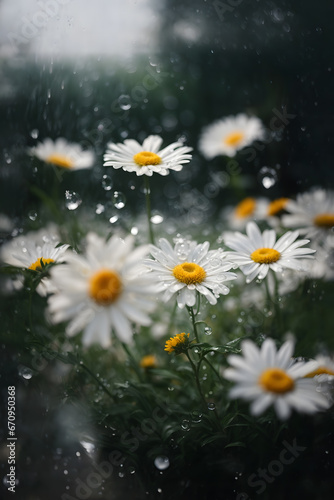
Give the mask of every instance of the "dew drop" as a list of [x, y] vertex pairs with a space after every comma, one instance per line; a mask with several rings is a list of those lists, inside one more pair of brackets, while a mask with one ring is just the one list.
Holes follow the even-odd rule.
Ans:
[[77, 192], [66, 190], [65, 193], [65, 204], [67, 208], [67, 209], [72, 211], [77, 209], [79, 207], [82, 202], [82, 200], [78, 194]]
[[205, 327], [204, 330], [205, 335], [209, 335], [208, 336], [212, 334], [212, 328], [210, 327]]
[[32, 210], [30, 212], [29, 210], [28, 216], [30, 220], [34, 221], [36, 220], [38, 215], [36, 211]]
[[184, 419], [181, 424], [181, 428], [186, 431], [190, 430], [190, 424], [189, 420], [185, 419]]
[[207, 407], [208, 409], [208, 410], [212, 411], [216, 409], [216, 407], [214, 403], [208, 403]]
[[112, 188], [112, 180], [110, 176], [108, 175], [103, 175], [102, 180], [102, 186], [105, 191], [110, 191]]
[[258, 174], [258, 178], [260, 182], [261, 182], [265, 189], [268, 189], [275, 185], [278, 179], [276, 171], [274, 169], [267, 167], [262, 167], [259, 172]]
[[113, 200], [112, 200], [115, 207], [115, 208], [120, 209], [124, 208], [126, 201], [124, 194], [118, 191], [115, 191], [113, 195]]
[[123, 94], [119, 96], [118, 101], [120, 107], [124, 110], [129, 110], [131, 107], [130, 96], [128, 95]]
[[161, 470], [165, 470], [169, 467], [170, 463], [169, 458], [165, 456], [159, 456], [154, 459], [154, 464], [157, 469]]

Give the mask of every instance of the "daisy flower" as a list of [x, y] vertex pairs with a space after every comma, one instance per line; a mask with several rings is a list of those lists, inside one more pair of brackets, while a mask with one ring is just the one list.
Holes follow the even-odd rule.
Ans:
[[231, 157], [235, 156], [239, 150], [249, 145], [256, 140], [260, 140], [264, 138], [264, 129], [260, 120], [256, 117], [249, 117], [244, 114], [239, 114], [235, 116], [229, 116], [219, 120], [204, 128], [199, 141], [199, 148], [201, 152], [206, 159], [211, 159], [220, 155], [225, 155]]
[[274, 405], [275, 411], [280, 419], [285, 420], [290, 416], [292, 409], [302, 412], [311, 414], [317, 411], [327, 409], [329, 405], [328, 401], [323, 395], [316, 391], [316, 386], [313, 379], [304, 377], [318, 366], [316, 361], [304, 362], [292, 362], [291, 358], [295, 343], [291, 340], [286, 341], [277, 351], [274, 341], [268, 337], [263, 343], [260, 349], [250, 340], [243, 341], [241, 345], [243, 355], [230, 355], [227, 359], [232, 368], [227, 368], [224, 372], [224, 377], [236, 383], [229, 393], [230, 398], [241, 398], [252, 402], [250, 408], [251, 413], [256, 416], [264, 412], [270, 405]]
[[47, 163], [69, 170], [78, 170], [92, 167], [95, 157], [92, 151], [83, 150], [79, 144], [66, 142], [68, 141], [63, 138], [58, 138], [54, 141], [48, 138], [43, 141], [45, 142], [40, 143], [35, 147], [29, 149], [28, 151], [31, 156], [34, 156]]
[[107, 243], [95, 234], [89, 233], [87, 237], [87, 247], [84, 256], [68, 251], [66, 255], [66, 264], [51, 269], [51, 279], [58, 291], [49, 298], [49, 308], [52, 322], [57, 323], [70, 320], [66, 328], [66, 334], [72, 337], [83, 330], [83, 345], [98, 343], [107, 348], [111, 343], [111, 332], [114, 331], [116, 335], [122, 342], [130, 343], [133, 335], [132, 322], [141, 325], [149, 325], [151, 321], [148, 315], [154, 308], [153, 298], [149, 297], [154, 294], [154, 289], [147, 277], [147, 270], [142, 264], [142, 260], [148, 251], [148, 246], [141, 246], [133, 250], [134, 240], [131, 235], [123, 240], [114, 234]]
[[[58, 242], [52, 242], [50, 241], [40, 244], [35, 240], [35, 235], [30, 237], [18, 238], [19, 242], [14, 240], [6, 244], [2, 250], [1, 255], [1, 260], [5, 263], [14, 266], [31, 270], [37, 272], [42, 272], [45, 265], [63, 262], [66, 250], [70, 246], [66, 244], [57, 246]], [[50, 281], [47, 277], [43, 277], [40, 282], [36, 290], [40, 295], [44, 296], [52, 291]]]
[[136, 172], [137, 176], [146, 175], [151, 177], [155, 172], [165, 176], [169, 174], [169, 170], [179, 171], [183, 169], [183, 164], [187, 163], [191, 160], [192, 155], [188, 154], [193, 148], [183, 146], [183, 142], [175, 142], [160, 150], [162, 143], [162, 138], [158, 136], [152, 135], [147, 137], [141, 146], [136, 140], [130, 139], [125, 140], [124, 144], [120, 143], [108, 143], [107, 150], [104, 156], [104, 166], [111, 166], [116, 169], [122, 168], [126, 172]]
[[309, 238], [319, 240], [325, 240], [334, 226], [334, 192], [321, 189], [316, 190], [297, 195], [296, 201], [290, 200], [286, 206], [287, 215], [283, 216], [282, 223], [285, 227], [294, 228], [298, 228], [299, 232]]
[[302, 265], [297, 261], [300, 259], [311, 258], [310, 254], [314, 253], [315, 250], [301, 247], [308, 243], [310, 240], [300, 240], [296, 241], [299, 235], [298, 231], [290, 232], [286, 233], [276, 241], [276, 235], [275, 230], [265, 230], [262, 234], [255, 222], [248, 222], [246, 229], [247, 236], [240, 233], [229, 234], [225, 239], [226, 245], [234, 250], [234, 252], [228, 252], [228, 258], [240, 266], [241, 271], [247, 276], [247, 283], [251, 282], [254, 278], [265, 279], [270, 268], [276, 272], [280, 272], [285, 268], [297, 270], [303, 270]]
[[315, 357], [315, 361], [317, 362], [318, 366], [311, 372], [306, 375], [306, 377], [310, 377], [309, 378], [317, 376], [323, 376], [323, 374], [327, 378], [333, 379], [334, 377], [334, 361], [331, 357], [327, 356], [319, 355]]
[[146, 265], [150, 268], [152, 276], [155, 280], [163, 294], [162, 299], [166, 302], [176, 294], [179, 308], [190, 307], [195, 306], [197, 293], [204, 295], [210, 304], [216, 304], [218, 296], [222, 294], [225, 295], [229, 293], [229, 289], [223, 282], [236, 279], [236, 274], [228, 272], [234, 264], [225, 260], [225, 253], [220, 250], [213, 250], [209, 251], [209, 243], [196, 244], [195, 242], [181, 239], [176, 240], [174, 249], [166, 239], [163, 238], [159, 240], [159, 247], [151, 245], [151, 254], [155, 260], [145, 260]]
[[240, 201], [236, 206], [232, 208], [230, 207], [224, 211], [223, 217], [227, 220], [230, 227], [234, 229], [243, 229], [250, 220], [261, 220], [265, 219], [268, 202], [265, 198], [261, 198], [247, 197]]

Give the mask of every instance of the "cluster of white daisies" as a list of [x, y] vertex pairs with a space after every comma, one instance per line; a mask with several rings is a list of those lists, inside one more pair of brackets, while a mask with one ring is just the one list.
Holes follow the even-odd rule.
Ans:
[[[198, 296], [203, 296], [211, 305], [215, 305], [220, 296], [229, 294], [228, 282], [237, 278], [235, 271], [239, 266], [248, 283], [257, 278], [263, 280], [271, 273], [281, 274], [285, 269], [294, 272], [307, 268], [307, 261], [314, 260], [315, 249], [307, 246], [311, 240], [325, 251], [331, 240], [330, 230], [334, 225], [334, 195], [321, 189], [299, 196], [295, 201], [284, 198], [271, 203], [248, 198], [234, 209], [231, 226], [238, 218], [245, 221], [246, 234], [239, 232], [225, 234], [222, 240], [227, 248], [211, 250], [208, 242], [201, 243], [177, 237], [172, 243], [162, 237], [157, 245], [143, 245], [135, 247], [134, 237], [130, 235], [123, 238], [115, 234], [107, 241], [94, 233], [89, 233], [84, 243], [84, 252], [79, 254], [65, 245], [59, 245], [56, 237], [26, 236], [17, 238], [1, 247], [1, 259], [5, 263], [37, 272], [46, 270], [36, 291], [48, 297], [47, 319], [56, 324], [65, 322], [68, 337], [83, 333], [82, 342], [86, 347], [96, 342], [108, 349], [114, 334], [121, 342], [130, 343], [133, 336], [133, 325], [150, 326], [151, 315], [159, 303], [175, 299], [180, 309], [194, 307]], [[224, 376], [236, 383], [229, 396], [252, 400], [251, 411], [256, 416], [273, 403], [279, 417], [285, 420], [290, 414], [291, 408], [310, 413], [327, 408], [330, 404], [323, 394], [317, 390], [313, 375], [323, 373], [334, 377], [334, 365], [330, 360], [307, 363], [292, 361], [293, 341], [286, 341], [278, 352], [273, 341], [267, 338], [260, 349], [248, 340], [242, 343], [242, 356], [229, 356], [231, 367], [225, 370]], [[122, 144], [109, 143], [103, 165], [150, 177], [155, 173], [168, 176], [170, 170], [179, 171], [191, 160], [191, 149], [179, 141], [161, 149], [162, 139], [157, 136], [148, 136], [142, 144], [129, 138]], [[259, 119], [239, 115], [217, 122], [203, 131], [199, 146], [202, 153], [208, 159], [220, 154], [234, 156], [238, 150], [264, 137], [264, 130]], [[90, 168], [96, 160], [91, 152], [82, 150], [78, 145], [70, 145], [63, 138], [53, 142], [49, 139], [28, 152], [47, 163], [66, 169]], [[264, 212], [272, 223], [272, 228], [261, 231], [255, 220], [264, 220]], [[299, 230], [288, 231], [279, 237], [276, 229], [283, 227]], [[285, 215], [279, 219], [277, 214], [284, 210]], [[299, 238], [300, 234], [310, 239]]]

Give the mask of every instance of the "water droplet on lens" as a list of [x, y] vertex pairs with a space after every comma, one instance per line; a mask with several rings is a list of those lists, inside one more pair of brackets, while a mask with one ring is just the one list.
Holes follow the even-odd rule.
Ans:
[[102, 186], [104, 190], [109, 191], [112, 189], [112, 181], [111, 177], [107, 175], [103, 175], [102, 180]]
[[168, 468], [170, 464], [168, 457], [164, 456], [159, 456], [155, 458], [154, 463], [155, 467], [160, 470], [164, 470]]
[[268, 189], [275, 185], [278, 179], [277, 172], [273, 169], [268, 167], [264, 167], [262, 168], [261, 168], [258, 174], [258, 178], [260, 182], [261, 182], [265, 189]]
[[77, 192], [66, 190], [65, 193], [65, 204], [68, 210], [75, 210], [79, 207], [82, 202], [82, 200], [78, 194]]
[[118, 99], [119, 106], [124, 110], [128, 110], [131, 108], [131, 104], [130, 97], [129, 95], [120, 95]]
[[115, 191], [113, 195], [113, 203], [115, 207], [115, 208], [120, 209], [124, 208], [126, 200], [124, 194], [120, 192], [116, 191]]

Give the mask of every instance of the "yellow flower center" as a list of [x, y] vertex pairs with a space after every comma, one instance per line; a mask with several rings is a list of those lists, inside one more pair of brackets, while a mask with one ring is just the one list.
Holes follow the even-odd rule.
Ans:
[[33, 263], [29, 266], [29, 269], [36, 271], [42, 271], [44, 266], [46, 265], [54, 262], [54, 260], [49, 258], [47, 259], [45, 259], [41, 257], [41, 258], [38, 259]]
[[294, 381], [284, 370], [277, 368], [271, 368], [264, 371], [259, 378], [259, 384], [267, 391], [273, 392], [278, 394], [282, 394], [293, 390], [294, 386]]
[[204, 269], [200, 266], [195, 263], [191, 263], [185, 262], [174, 267], [173, 272], [174, 277], [179, 281], [188, 285], [193, 284], [198, 284], [202, 282], [206, 277], [206, 273]]
[[179, 353], [183, 351], [188, 343], [190, 334], [189, 333], [187, 334], [183, 332], [183, 333], [176, 334], [174, 337], [170, 337], [170, 339], [166, 341], [165, 348], [164, 350], [170, 353], [174, 352]]
[[324, 228], [330, 228], [334, 226], [334, 214], [328, 213], [323, 213], [325, 214], [320, 214], [315, 217], [314, 220], [314, 224], [317, 226]]
[[236, 147], [238, 146], [243, 139], [245, 134], [243, 132], [239, 131], [236, 131], [229, 134], [225, 137], [223, 141], [227, 146]]
[[133, 156], [133, 159], [137, 165], [142, 166], [152, 165], [156, 165], [160, 164], [162, 160], [161, 157], [154, 153], [147, 151], [142, 151]]
[[267, 215], [269, 216], [273, 216], [284, 210], [289, 200], [289, 198], [278, 198], [280, 199], [273, 200], [268, 206], [267, 211]]
[[46, 162], [53, 164], [60, 167], [70, 169], [74, 166], [74, 162], [68, 157], [60, 155], [54, 154], [49, 156], [46, 160]]
[[254, 213], [256, 205], [256, 201], [253, 197], [248, 197], [243, 200], [236, 206], [235, 211], [235, 215], [240, 218], [242, 218], [250, 216]]
[[325, 367], [320, 367], [306, 375], [305, 378], [309, 378], [313, 377], [317, 375], [327, 374], [328, 375], [334, 376], [334, 371], [329, 369]]
[[96, 303], [100, 305], [107, 306], [111, 304], [117, 300], [122, 291], [122, 283], [120, 278], [116, 272], [106, 269], [102, 269], [94, 274], [90, 279], [89, 284], [89, 295]]
[[260, 248], [252, 252], [250, 256], [253, 261], [257, 263], [264, 264], [268, 264], [276, 262], [280, 259], [281, 254], [277, 250], [270, 248]]

